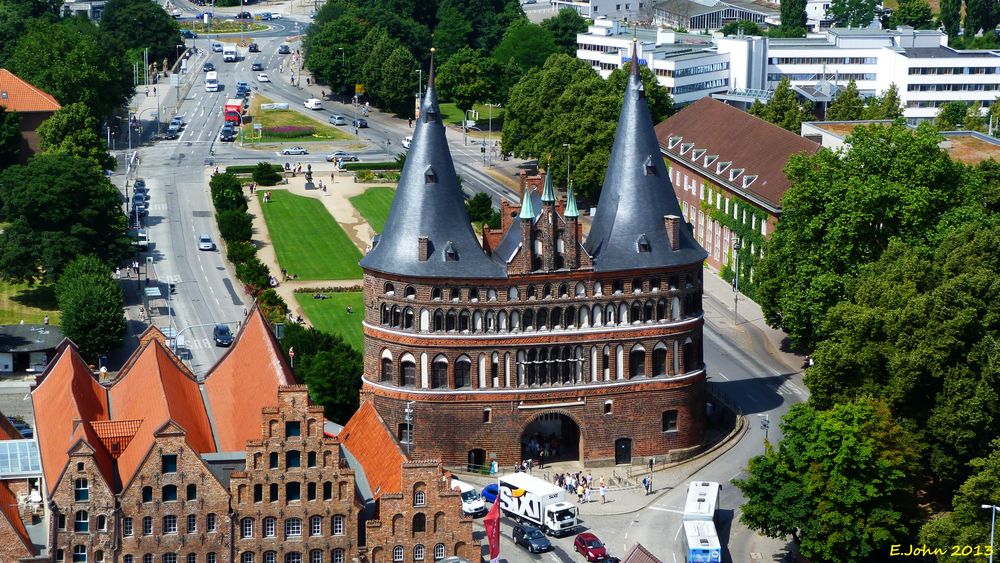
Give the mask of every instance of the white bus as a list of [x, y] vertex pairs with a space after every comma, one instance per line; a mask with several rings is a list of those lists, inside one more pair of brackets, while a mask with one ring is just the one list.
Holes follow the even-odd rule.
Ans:
[[713, 522], [709, 521], [683, 521], [684, 531], [684, 544], [685, 562], [690, 563], [721, 563], [722, 559], [721, 545]]
[[715, 521], [718, 507], [721, 486], [718, 482], [698, 481], [688, 483], [688, 492], [683, 514], [683, 521]]
[[218, 77], [216, 71], [208, 71], [205, 76], [205, 90], [208, 92], [217, 92], [219, 88]]

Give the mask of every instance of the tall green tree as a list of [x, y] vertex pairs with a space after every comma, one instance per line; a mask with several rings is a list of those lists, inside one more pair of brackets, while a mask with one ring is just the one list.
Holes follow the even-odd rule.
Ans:
[[496, 80], [501, 72], [500, 65], [493, 59], [481, 51], [465, 47], [452, 56], [436, 70], [436, 83], [440, 99], [454, 102], [458, 108], [464, 111], [472, 108], [474, 104], [482, 102], [494, 103], [499, 98], [493, 98], [497, 92]]
[[876, 10], [880, 4], [879, 0], [832, 0], [827, 14], [833, 18], [835, 25], [842, 27], [865, 27], [870, 25], [876, 18]]
[[790, 535], [798, 540], [800, 552], [813, 561], [847, 563], [870, 561], [888, 552], [889, 544], [901, 542], [912, 529], [916, 506], [914, 477], [920, 453], [919, 444], [908, 431], [894, 421], [884, 403], [868, 399], [838, 405], [827, 411], [819, 411], [805, 404], [794, 405], [781, 422], [783, 438], [776, 448], [768, 445], [765, 455], [750, 459], [748, 478], [733, 482], [747, 498], [740, 517], [742, 523], [767, 537], [782, 538]]
[[826, 119], [833, 121], [852, 121], [862, 119], [865, 105], [865, 101], [859, 92], [855, 81], [851, 80], [846, 87], [838, 92], [836, 96], [827, 109]]
[[5, 106], [0, 105], [0, 171], [16, 163], [19, 157], [22, 143], [22, 137], [20, 129], [20, 115], [16, 113], [7, 111]]
[[393, 112], [397, 115], [404, 116], [412, 115], [414, 104], [414, 90], [415, 82], [413, 77], [414, 71], [418, 65], [417, 61], [405, 47], [397, 47], [384, 62], [382, 82], [378, 91], [380, 107]]
[[160, 61], [165, 58], [173, 60], [179, 55], [176, 46], [184, 43], [177, 22], [158, 3], [147, 0], [107, 0], [100, 23], [100, 28], [104, 33], [108, 45], [120, 52], [136, 49], [148, 48], [150, 60]]
[[782, 37], [804, 37], [806, 34], [807, 20], [806, 8], [807, 0], [780, 0], [780, 16], [781, 24], [779, 30], [775, 35]]
[[754, 115], [797, 134], [801, 131], [801, 122], [813, 120], [812, 111], [812, 104], [808, 102], [800, 102], [795, 92], [791, 87], [788, 76], [782, 78], [769, 101], [765, 104], [754, 104], [749, 111]]
[[293, 368], [297, 379], [308, 386], [311, 401], [323, 406], [327, 417], [343, 425], [357, 409], [363, 363], [362, 355], [352, 348], [338, 335], [326, 333], [313, 328], [306, 328], [296, 323], [287, 326], [280, 342], [286, 358], [290, 363], [292, 359], [288, 354], [290, 347], [295, 349]]
[[747, 36], [757, 36], [764, 35], [764, 31], [754, 22], [750, 20], [741, 20], [728, 23], [719, 30], [724, 36], [733, 36], [741, 34]]
[[953, 39], [957, 36], [960, 28], [961, 18], [962, 0], [941, 0], [940, 5], [940, 13], [939, 18], [940, 22], [948, 36]]
[[360, 44], [355, 60], [360, 69], [358, 79], [364, 86], [368, 94], [374, 98], [376, 104], [381, 102], [384, 72], [383, 65], [393, 51], [400, 46], [400, 43], [389, 35], [388, 31], [380, 27], [375, 27], [370, 30]]
[[584, 33], [587, 31], [588, 27], [586, 20], [580, 16], [576, 10], [571, 8], [562, 8], [557, 15], [543, 21], [541, 26], [551, 32], [557, 45], [563, 53], [572, 56], [576, 56], [577, 44], [577, 34]]
[[991, 33], [995, 27], [994, 15], [996, 8], [996, 2], [989, 0], [965, 0], [965, 6], [964, 29], [966, 37], [973, 37], [981, 31]]
[[896, 9], [890, 17], [889, 21], [892, 28], [896, 28], [901, 25], [911, 26], [915, 29], [933, 29], [934, 26], [932, 10], [930, 4], [925, 0], [901, 0]]
[[935, 124], [940, 128], [949, 130], [961, 128], [965, 121], [966, 116], [968, 112], [968, 105], [965, 101], [955, 100], [941, 104], [937, 117], [935, 119]]
[[99, 123], [91, 114], [89, 109], [82, 103], [78, 102], [63, 107], [42, 123], [37, 129], [42, 150], [49, 153], [77, 156], [94, 160], [102, 169], [111, 170], [116, 168], [117, 162], [108, 152], [106, 142], [99, 136]]
[[938, 145], [940, 139], [932, 127], [922, 127], [916, 132], [899, 123], [889, 126], [858, 127], [847, 139], [849, 147], [840, 154], [824, 149], [812, 155], [793, 155], [784, 170], [791, 184], [782, 199], [782, 218], [764, 249], [764, 255], [757, 268], [758, 300], [769, 324], [785, 329], [794, 346], [813, 347], [817, 341], [817, 330], [830, 308], [844, 299], [846, 286], [854, 279], [860, 267], [878, 259], [894, 237], [915, 241], [926, 238], [940, 215], [950, 207], [949, 201], [963, 197], [956, 194], [956, 178], [961, 178], [961, 170]]
[[523, 69], [527, 69], [542, 66], [551, 54], [556, 53], [559, 49], [556, 44], [552, 32], [540, 25], [524, 22], [509, 28], [504, 36], [503, 40], [493, 53], [494, 58], [502, 64], [512, 60]]
[[903, 116], [903, 109], [897, 86], [893, 82], [888, 89], [882, 94], [870, 99], [863, 112], [863, 119], [872, 120], [896, 120]]
[[11, 166], [0, 175], [0, 197], [4, 205], [4, 213], [9, 225], [0, 236], [0, 276], [8, 280], [32, 283], [39, 280], [56, 281], [69, 263], [77, 256], [93, 254], [109, 265], [119, 263], [132, 252], [125, 215], [122, 210], [120, 194], [93, 160], [64, 154], [43, 154], [36, 155], [25, 165]]
[[451, 0], [443, 0], [438, 7], [437, 16], [437, 22], [434, 32], [434, 46], [441, 61], [446, 61], [452, 55], [464, 47], [467, 43], [467, 39], [472, 31], [472, 26], [459, 9], [455, 7]]
[[326, 22], [311, 29], [304, 43], [305, 55], [305, 65], [320, 82], [327, 85], [334, 91], [344, 93], [352, 92], [350, 86], [357, 72], [352, 73], [351, 64], [358, 54], [359, 44], [365, 37], [369, 29], [366, 22], [353, 14], [347, 14], [341, 17]]
[[85, 255], [77, 258], [68, 264], [59, 278], [56, 288], [56, 293], [61, 314], [61, 331], [79, 347], [79, 351], [84, 358], [95, 363], [99, 356], [122, 344], [126, 328], [123, 312], [124, 292], [114, 279], [109, 265], [97, 257]]

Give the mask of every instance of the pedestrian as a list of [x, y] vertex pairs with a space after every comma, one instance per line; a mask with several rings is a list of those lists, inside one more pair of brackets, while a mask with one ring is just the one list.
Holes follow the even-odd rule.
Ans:
[[144, 308], [140, 306], [138, 310], [138, 314], [140, 322], [145, 320], [145, 313]]
[[538, 453], [538, 466], [540, 469], [543, 468], [544, 464], [544, 450], [540, 450]]
[[583, 500], [584, 503], [588, 503], [591, 502], [591, 489], [588, 487], [584, 487], [584, 491]]
[[154, 96], [157, 95], [157, 90], [155, 86], [154, 86], [153, 90]]
[[642, 483], [644, 490], [644, 494], [647, 495], [649, 494], [649, 479], [648, 477], [644, 477], [642, 481]]
[[310, 84], [310, 79], [311, 78], [307, 77], [307, 86], [311, 85]]
[[307, 164], [307, 170], [310, 174], [312, 171], [311, 163], [308, 163], [310, 164]]
[[413, 126], [413, 119], [412, 117], [408, 119], [408, 125], [411, 129]]
[[244, 306], [243, 309], [243, 314], [245, 318], [248, 314], [248, 310], [246, 306]]
[[147, 86], [145, 89], [145, 96], [148, 97], [149, 95], [149, 89]]
[[601, 498], [601, 504], [605, 504], [606, 502], [606, 487], [604, 483], [602, 477], [602, 480], [599, 487], [599, 494]]
[[43, 320], [43, 324], [45, 325], [49, 325], [49, 316], [47, 315], [45, 315]]
[[115, 274], [116, 279], [120, 279], [120, 267], [116, 267]]
[[583, 502], [584, 492], [584, 488], [582, 484], [581, 484], [577, 486], [576, 491], [578, 498], [578, 503], [582, 503]]

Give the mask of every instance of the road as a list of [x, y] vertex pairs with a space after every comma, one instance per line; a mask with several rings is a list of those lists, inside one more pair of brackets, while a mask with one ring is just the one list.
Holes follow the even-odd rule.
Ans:
[[[233, 94], [236, 80], [245, 80], [275, 102], [288, 102], [290, 108], [324, 121], [335, 112], [353, 119], [357, 107], [325, 100], [320, 110], [306, 110], [301, 102], [310, 95], [290, 82], [290, 55], [277, 56], [277, 48], [297, 27], [285, 20], [279, 29], [253, 35], [262, 52], [248, 55], [238, 63], [222, 63], [221, 53], [210, 53], [224, 88], [214, 93], [205, 92], [198, 76], [194, 87], [180, 103], [178, 112], [189, 122], [179, 138], [143, 148], [140, 174], [151, 187], [152, 203], [149, 225], [155, 279], [177, 284], [177, 293], [173, 297], [174, 325], [185, 334], [191, 353], [190, 365], [196, 374], [204, 374], [224, 352], [210, 341], [212, 323], [240, 321], [245, 303], [237, 281], [229, 275], [220, 252], [198, 252], [195, 237], [204, 232], [218, 240], [207, 186], [212, 167], [260, 161], [318, 163], [328, 149], [349, 148], [364, 160], [387, 160], [403, 149], [399, 141], [411, 132], [406, 122], [374, 111], [368, 118], [369, 128], [360, 130], [358, 139], [313, 148], [307, 156], [286, 157], [217, 141], [223, 102]], [[719, 530], [728, 561], [751, 561], [756, 553], [768, 561], [781, 552], [784, 543], [761, 538], [738, 524], [738, 507], [744, 501], [730, 480], [741, 475], [749, 458], [763, 452], [762, 414], [772, 422], [768, 438], [775, 443], [779, 438], [778, 420], [791, 404], [805, 399], [801, 379], [782, 377], [789, 371], [755, 346], [749, 350], [708, 321], [705, 330], [705, 353], [712, 383], [730, 397], [749, 418], [752, 429], [741, 442], [693, 478], [723, 482]], [[631, 515], [600, 518], [587, 523], [601, 537], [611, 541], [612, 554], [620, 555], [637, 540], [666, 561], [684, 561], [678, 534], [685, 490], [671, 490], [648, 508]], [[479, 147], [465, 145], [460, 131], [449, 129], [448, 136], [454, 162], [468, 192], [487, 192], [497, 202], [500, 198], [515, 199], [515, 194], [484, 172]], [[508, 561], [548, 560], [573, 561], [571, 538], [555, 540], [556, 550], [543, 555], [530, 556], [509, 542], [510, 524], [504, 526], [504, 558]], [[274, 82], [256, 83], [250, 64], [261, 61]], [[705, 309], [727, 313], [726, 306], [706, 294]], [[202, 58], [191, 72], [200, 73]], [[206, 49], [208, 37], [198, 39]], [[352, 127], [342, 128], [353, 135]]]

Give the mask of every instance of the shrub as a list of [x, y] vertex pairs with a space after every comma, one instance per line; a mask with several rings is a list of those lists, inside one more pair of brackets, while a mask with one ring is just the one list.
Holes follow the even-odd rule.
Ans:
[[255, 257], [251, 259], [236, 265], [236, 275], [238, 279], [249, 286], [260, 288], [265, 288], [269, 286], [270, 277], [270, 273], [266, 265], [258, 258]]
[[241, 182], [235, 175], [229, 173], [214, 175], [210, 181], [210, 189], [213, 203], [217, 211], [232, 210], [246, 211], [247, 207], [247, 203], [243, 194]]
[[[226, 169], [226, 174], [251, 174], [257, 169], [260, 163], [256, 165], [240, 165], [228, 166]], [[283, 171], [283, 167], [278, 164], [270, 164], [271, 168], [277, 172], [281, 173]]]
[[236, 241], [228, 244], [227, 253], [227, 258], [235, 265], [248, 261], [256, 257], [256, 248], [251, 242], [245, 241]]
[[254, 169], [252, 173], [253, 180], [257, 183], [264, 186], [272, 186], [276, 184], [282, 179], [282, 175], [270, 164], [265, 162], [259, 162]]
[[359, 170], [355, 175], [357, 182], [370, 182], [374, 180], [374, 173], [369, 170]]
[[344, 164], [344, 169], [349, 171], [356, 170], [401, 170], [403, 163], [396, 161], [398, 162], [350, 162]]
[[223, 239], [230, 244], [240, 241], [250, 242], [253, 233], [251, 216], [243, 211], [230, 209], [219, 212], [217, 216], [217, 221], [220, 233]]
[[284, 300], [274, 289], [268, 288], [260, 293], [257, 297], [257, 301], [258, 305], [267, 319], [272, 323], [277, 323], [286, 322], [286, 316], [289, 312], [289, 308]]
[[316, 132], [316, 127], [304, 126], [287, 125], [268, 128], [264, 129], [263, 135], [276, 138], [286, 138], [290, 139], [313, 136]]

